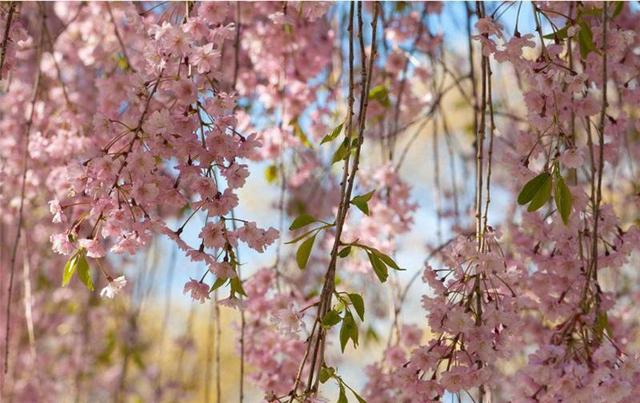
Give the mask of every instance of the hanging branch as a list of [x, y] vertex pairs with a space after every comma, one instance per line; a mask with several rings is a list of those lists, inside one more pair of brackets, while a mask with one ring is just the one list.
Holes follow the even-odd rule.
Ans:
[[0, 52], [0, 80], [2, 77], [2, 71], [6, 57], [7, 50], [9, 38], [10, 29], [12, 24], [13, 16], [15, 12], [16, 2], [12, 1], [9, 4], [9, 9], [6, 23], [3, 37]]
[[7, 294], [6, 311], [5, 342], [4, 369], [4, 374], [8, 374], [9, 364], [9, 353], [10, 349], [9, 345], [10, 341], [12, 296], [18, 245], [20, 241], [22, 230], [24, 214], [23, 215], [26, 189], [26, 178], [28, 169], [29, 155], [30, 132], [35, 118], [35, 106], [38, 96], [40, 87], [41, 73], [40, 63], [42, 56], [46, 18], [42, 6], [41, 8], [42, 27], [40, 35], [40, 39], [37, 51], [37, 69], [36, 76], [34, 81], [30, 106], [30, 113], [28, 121], [26, 122], [24, 151], [22, 156], [23, 160], [23, 166], [21, 178], [20, 199], [18, 211], [18, 218], [15, 238], [13, 244], [11, 255], [9, 273], [9, 282]]
[[[311, 334], [308, 339], [306, 350], [290, 395], [290, 402], [297, 397], [297, 391], [306, 361], [309, 357], [311, 347], [313, 346], [304, 396], [314, 395], [317, 391], [320, 380], [320, 370], [324, 362], [324, 355], [326, 340], [326, 331], [320, 323], [322, 319], [330, 309], [335, 286], [335, 278], [338, 253], [338, 249], [342, 245], [340, 239], [349, 208], [352, 193], [359, 164], [361, 149], [363, 143], [369, 90], [371, 82], [371, 74], [376, 53], [377, 22], [379, 13], [379, 4], [375, 2], [372, 23], [372, 38], [368, 60], [366, 55], [363, 32], [362, 3], [358, 3], [357, 15], [358, 23], [358, 37], [361, 61], [360, 105], [358, 110], [357, 137], [351, 147], [355, 154], [351, 162], [351, 152], [347, 153], [345, 159], [341, 187], [341, 195], [335, 222], [336, 232], [328, 266], [318, 304], [317, 312]], [[349, 17], [349, 85], [348, 108], [345, 135], [351, 137], [354, 97], [354, 38], [353, 33], [354, 3], [351, 3]]]

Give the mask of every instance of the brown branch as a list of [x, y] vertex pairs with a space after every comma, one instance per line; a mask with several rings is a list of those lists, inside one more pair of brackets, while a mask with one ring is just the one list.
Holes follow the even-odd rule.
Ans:
[[10, 30], [14, 13], [16, 6], [16, 2], [10, 2], [7, 20], [5, 27], [4, 34], [0, 51], [0, 80], [2, 77], [2, 71], [6, 57], [7, 50]]

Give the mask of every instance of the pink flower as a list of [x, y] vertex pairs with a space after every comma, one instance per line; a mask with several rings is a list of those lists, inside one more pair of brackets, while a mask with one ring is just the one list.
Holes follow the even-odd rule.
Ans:
[[502, 35], [502, 29], [500, 25], [494, 20], [488, 17], [478, 19], [476, 23], [476, 27], [481, 34], [495, 35], [501, 37]]
[[198, 8], [198, 16], [203, 18], [206, 21], [211, 24], [219, 24], [223, 22], [229, 12], [229, 5], [222, 2], [201, 2]]
[[56, 234], [53, 234], [49, 237], [52, 244], [52, 249], [57, 253], [64, 255], [69, 255], [75, 250], [75, 246], [70, 242], [66, 233], [60, 233]]
[[226, 262], [214, 262], [209, 265], [209, 270], [215, 274], [219, 278], [232, 278], [237, 276], [237, 274], [230, 263]]
[[407, 347], [412, 347], [416, 346], [420, 343], [422, 336], [422, 331], [417, 326], [413, 325], [403, 325], [400, 334], [402, 343]]
[[247, 244], [253, 249], [261, 253], [264, 252], [265, 247], [273, 243], [278, 238], [278, 231], [271, 227], [267, 230], [259, 229], [254, 222], [247, 222], [242, 228], [238, 230], [238, 238]]
[[385, 357], [389, 364], [395, 367], [400, 367], [405, 364], [407, 360], [405, 352], [401, 348], [396, 346], [397, 347], [390, 347], [385, 353]]
[[582, 154], [578, 149], [572, 148], [567, 150], [561, 155], [559, 159], [562, 164], [568, 168], [578, 168], [583, 165], [584, 161]]
[[126, 286], [127, 282], [125, 276], [120, 276], [116, 278], [109, 280], [109, 284], [100, 291], [100, 296], [111, 299], [113, 298]]
[[206, 247], [215, 248], [222, 248], [226, 245], [227, 241], [225, 235], [226, 230], [225, 226], [221, 221], [217, 223], [210, 223], [204, 226], [201, 231], [199, 235], [203, 242]]
[[193, 65], [197, 67], [198, 74], [203, 74], [208, 73], [213, 70], [218, 68], [220, 63], [220, 59], [221, 55], [219, 51], [213, 49], [213, 43], [209, 43], [200, 47], [196, 47], [192, 54], [191, 61]]
[[102, 244], [99, 240], [93, 239], [83, 239], [79, 240], [79, 246], [87, 250], [87, 256], [94, 258], [100, 258], [105, 256], [106, 252]]
[[186, 78], [175, 81], [173, 84], [173, 90], [177, 99], [182, 105], [187, 105], [191, 104], [196, 101], [197, 97], [197, 90], [195, 84], [189, 79]]
[[297, 310], [294, 304], [290, 304], [286, 308], [277, 310], [276, 312], [272, 314], [271, 322], [276, 326], [278, 330], [281, 334], [294, 335], [299, 332], [302, 324], [302, 315]]
[[61, 223], [66, 222], [66, 218], [64, 215], [64, 213], [59, 201], [56, 199], [54, 199], [50, 201], [49, 202], [50, 213], [54, 215], [53, 219], [52, 220], [53, 223]]
[[448, 312], [446, 316], [446, 324], [448, 328], [451, 332], [455, 334], [461, 332], [465, 332], [469, 330], [473, 327], [473, 320], [470, 315], [470, 313], [465, 312], [463, 308], [459, 307], [455, 307]]
[[244, 307], [243, 301], [236, 297], [230, 297], [220, 300], [219, 303], [220, 305], [235, 309], [243, 309]]
[[460, 366], [456, 366], [444, 372], [441, 376], [441, 383], [444, 388], [453, 393], [458, 392], [466, 388], [469, 382], [470, 374], [469, 368]]
[[228, 185], [232, 188], [238, 188], [242, 187], [245, 183], [246, 178], [250, 175], [246, 165], [234, 163], [228, 168], [223, 170], [222, 173], [227, 180]]
[[192, 299], [200, 303], [204, 303], [206, 299], [209, 299], [209, 287], [208, 285], [193, 279], [192, 279], [186, 283], [184, 287], [183, 294], [190, 293]]

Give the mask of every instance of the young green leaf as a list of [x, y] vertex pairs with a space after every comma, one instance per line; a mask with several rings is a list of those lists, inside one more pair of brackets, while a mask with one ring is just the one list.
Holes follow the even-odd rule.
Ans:
[[78, 275], [80, 279], [85, 285], [89, 290], [93, 291], [94, 287], [90, 271], [90, 268], [84, 253], [80, 253], [77, 258], [77, 269]]
[[301, 270], [305, 269], [314, 243], [315, 242], [316, 234], [304, 241], [299, 247], [296, 253], [296, 259], [298, 266]]
[[278, 172], [278, 169], [276, 165], [271, 165], [266, 168], [265, 173], [265, 177], [268, 183], [272, 183], [276, 181]]
[[525, 184], [518, 196], [517, 200], [518, 204], [523, 205], [527, 204], [533, 199], [545, 182], [550, 176], [550, 174], [546, 172], [543, 172], [532, 179]]
[[332, 159], [332, 165], [347, 158], [348, 155], [350, 151], [350, 142], [349, 138], [345, 138], [339, 147], [335, 152]]
[[343, 248], [338, 254], [339, 257], [344, 258], [348, 256], [350, 254], [351, 250], [351, 246], [346, 246], [348, 247]]
[[557, 175], [556, 180], [555, 192], [554, 197], [557, 208], [561, 216], [563, 222], [566, 226], [568, 223], [569, 217], [571, 213], [572, 205], [572, 197], [571, 193], [562, 176]]
[[364, 321], [364, 316], [365, 310], [364, 301], [361, 295], [360, 295], [356, 293], [349, 293], [348, 295], [353, 305], [356, 312], [362, 321]]
[[379, 249], [371, 248], [371, 251], [384, 263], [388, 266], [395, 270], [401, 271], [406, 270], [401, 268], [397, 265], [397, 264], [392, 258], [378, 250]]
[[342, 324], [340, 331], [340, 337], [341, 349], [343, 353], [347, 344], [349, 340], [352, 340], [354, 347], [358, 347], [358, 332], [357, 325], [351, 313], [347, 310], [343, 319]]
[[225, 278], [218, 277], [214, 283], [212, 285], [209, 291], [210, 292], [212, 292], [224, 285], [227, 281], [229, 279]]
[[232, 279], [231, 277], [230, 284], [232, 293], [236, 293], [245, 296], [247, 295], [244, 289], [243, 288], [241, 280], [237, 277], [233, 277]]
[[578, 40], [581, 57], [582, 59], [586, 59], [586, 58], [590, 52], [596, 50], [595, 45], [593, 41], [593, 35], [591, 30], [588, 24], [583, 21], [579, 21], [580, 29], [578, 33]]
[[346, 396], [346, 393], [344, 385], [340, 382], [339, 385], [339, 396], [337, 402], [338, 403], [348, 403], [348, 400]]
[[610, 336], [611, 332], [611, 327], [608, 320], [608, 316], [606, 311], [599, 311], [596, 315], [594, 326], [594, 330], [596, 334], [599, 338], [603, 338], [605, 330]]
[[367, 403], [365, 399], [363, 398], [357, 393], [352, 389], [351, 390], [351, 391], [358, 401], [360, 403]]
[[298, 120], [299, 119], [295, 118], [289, 123], [293, 126], [293, 131], [295, 136], [299, 138], [301, 142], [305, 147], [312, 148], [312, 145], [307, 136], [300, 125]]
[[333, 310], [329, 310], [324, 316], [321, 323], [324, 327], [329, 328], [335, 325], [341, 321], [342, 319], [339, 315], [337, 311]]
[[622, 11], [624, 7], [624, 2], [622, 1], [616, 1], [614, 2], [615, 6], [614, 11], [612, 15], [612, 18], [614, 18], [618, 16]]
[[62, 286], [67, 286], [69, 283], [75, 272], [77, 268], [77, 260], [78, 254], [77, 252], [69, 259], [68, 259], [64, 267], [63, 273], [63, 277]]
[[291, 225], [290, 224], [289, 230], [296, 230], [318, 221], [315, 218], [308, 214], [305, 213], [295, 218]]
[[553, 39], [557, 38], [559, 40], [563, 40], [567, 38], [568, 36], [568, 31], [569, 25], [566, 26], [556, 31], [549, 34], [543, 36], [544, 39]]
[[389, 92], [385, 85], [380, 84], [376, 86], [370, 90], [368, 95], [369, 99], [378, 101], [382, 105], [387, 108], [391, 106], [391, 103], [389, 97]]
[[581, 18], [585, 16], [596, 17], [600, 17], [602, 14], [603, 9], [599, 7], [595, 6], [586, 6], [586, 5], [578, 9], [578, 20], [581, 21], [585, 21]]
[[386, 265], [373, 253], [367, 253], [371, 264], [374, 271], [376, 275], [383, 284], [388, 278], [388, 271]]
[[123, 54], [119, 53], [115, 56], [117, 64], [117, 65], [119, 69], [124, 71], [129, 70], [129, 65], [127, 61], [127, 59]]
[[375, 192], [375, 190], [372, 191], [367, 193], [363, 195], [356, 196], [349, 202], [354, 205], [364, 213], [364, 214], [369, 215], [368, 201], [369, 201]]
[[323, 138], [320, 144], [323, 144], [327, 142], [330, 142], [336, 139], [342, 130], [343, 126], [343, 123], [341, 123], [328, 134]]
[[320, 371], [319, 378], [321, 383], [325, 383], [327, 381], [335, 375], [335, 368], [331, 367], [322, 366], [321, 370]]
[[530, 212], [536, 211], [547, 203], [551, 196], [552, 184], [552, 180], [551, 175], [546, 175], [544, 181], [536, 193], [531, 202], [527, 210]]
[[[312, 229], [308, 231], [289, 241], [285, 242], [285, 244], [292, 244], [296, 243], [301, 240], [307, 237], [311, 234], [315, 232], [319, 232], [321, 229], [326, 228], [326, 226], [324, 227], [320, 227]], [[333, 225], [328, 225], [331, 226]]]

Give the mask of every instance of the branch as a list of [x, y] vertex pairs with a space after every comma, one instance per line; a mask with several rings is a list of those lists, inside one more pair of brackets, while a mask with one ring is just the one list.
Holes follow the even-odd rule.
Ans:
[[6, 57], [8, 43], [9, 37], [9, 33], [12, 21], [16, 6], [16, 2], [10, 2], [9, 10], [7, 20], [5, 27], [4, 34], [0, 51], [0, 80], [2, 77], [2, 71]]

